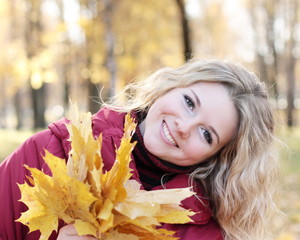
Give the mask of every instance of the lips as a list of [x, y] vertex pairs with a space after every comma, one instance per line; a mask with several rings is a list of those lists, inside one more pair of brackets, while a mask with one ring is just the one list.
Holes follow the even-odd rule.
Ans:
[[166, 123], [164, 122], [166, 121], [163, 121], [162, 126], [163, 131], [164, 135], [169, 142], [173, 145], [177, 147], [178, 147], [177, 143], [176, 142], [172, 136], [168, 128]]

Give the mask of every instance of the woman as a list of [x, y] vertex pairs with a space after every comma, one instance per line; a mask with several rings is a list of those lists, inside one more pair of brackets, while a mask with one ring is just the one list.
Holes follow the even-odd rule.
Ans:
[[[139, 141], [132, 154], [133, 158], [132, 167], [135, 171], [132, 178], [138, 180], [146, 190], [192, 186], [197, 194], [181, 203], [184, 208], [191, 209], [197, 213], [193, 218], [194, 222], [187, 224], [166, 224], [161, 227], [176, 231], [175, 236], [183, 240], [220, 239], [265, 239], [270, 230], [272, 217], [278, 212], [273, 198], [277, 171], [277, 159], [273, 151], [273, 130], [274, 126], [271, 108], [265, 88], [255, 75], [238, 65], [216, 60], [193, 60], [176, 69], [163, 68], [142, 81], [131, 84], [123, 91], [132, 93], [122, 108], [116, 107], [121, 105], [118, 101], [106, 106], [93, 116], [93, 131], [95, 136], [102, 134], [103, 140], [102, 154], [106, 170], [110, 168], [114, 161], [114, 148], [120, 144], [125, 114], [130, 111], [139, 124], [132, 140]], [[38, 239], [38, 232], [28, 234], [26, 228], [19, 223], [11, 223], [27, 208], [17, 201], [20, 196], [15, 183], [23, 183], [27, 172], [20, 166], [25, 163], [48, 172], [41, 155], [44, 148], [59, 157], [67, 158], [70, 147], [64, 119], [50, 125], [49, 129], [34, 136], [25, 143], [0, 166], [0, 194], [6, 198], [0, 209], [0, 214], [6, 221], [0, 224], [0, 239]], [[94, 239], [87, 236], [78, 237], [74, 228], [69, 225], [62, 228], [57, 236], [54, 232], [50, 239]]]

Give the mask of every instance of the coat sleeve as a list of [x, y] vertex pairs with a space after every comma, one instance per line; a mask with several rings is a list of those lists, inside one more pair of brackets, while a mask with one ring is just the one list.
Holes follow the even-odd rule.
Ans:
[[25, 165], [39, 169], [49, 173], [49, 169], [46, 165], [43, 159], [44, 149], [48, 149], [52, 153], [59, 157], [64, 157], [64, 153], [61, 146], [59, 139], [54, 136], [50, 130], [46, 130], [33, 135], [27, 140], [5, 159], [0, 166], [0, 222], [0, 240], [20, 240], [39, 239], [39, 232], [35, 232], [28, 234], [28, 228], [15, 220], [19, 218], [22, 212], [26, 211], [27, 209], [26, 205], [18, 201], [21, 196], [17, 183], [21, 184], [25, 182], [26, 177], [29, 173], [24, 166]]
[[162, 227], [176, 232], [174, 236], [181, 240], [223, 240], [223, 237], [220, 228], [213, 218], [212, 218], [207, 222], [209, 223], [198, 225], [200, 224], [166, 224], [162, 225]]

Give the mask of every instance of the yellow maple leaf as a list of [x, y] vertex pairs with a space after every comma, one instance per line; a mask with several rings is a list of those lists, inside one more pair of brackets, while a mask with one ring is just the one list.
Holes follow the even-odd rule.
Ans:
[[48, 176], [38, 169], [27, 167], [27, 169], [31, 172], [34, 186], [31, 186], [26, 183], [19, 185], [22, 195], [20, 200], [28, 206], [29, 210], [23, 213], [18, 220], [29, 227], [30, 231], [41, 230], [41, 239], [48, 239], [48, 238], [52, 231], [57, 229], [58, 219], [62, 219], [67, 223], [72, 223], [74, 218], [78, 218], [89, 221], [93, 218], [90, 212], [90, 207], [97, 198], [91, 193], [88, 185], [74, 178], [67, 175], [67, 170], [65, 160], [59, 158], [46, 151], [45, 160], [52, 172], [52, 176]]
[[99, 239], [108, 240], [115, 239], [136, 240], [141, 239], [145, 240], [159, 239], [170, 240], [177, 239], [172, 236], [174, 232], [159, 228], [161, 223], [186, 223], [191, 221], [190, 217], [193, 213], [180, 207], [180, 201], [194, 194], [190, 188], [149, 191], [140, 190], [140, 184], [134, 180], [130, 180], [131, 174], [129, 164], [131, 160], [131, 153], [135, 145], [131, 141], [136, 125], [128, 113], [125, 118], [124, 133], [120, 146], [116, 151], [116, 160], [110, 171], [103, 172], [103, 161], [101, 155], [101, 136], [94, 138], [92, 131], [90, 114], [79, 114], [78, 109], [74, 108], [72, 112], [71, 123], [67, 125], [70, 136], [71, 146], [68, 162], [53, 155], [47, 151], [44, 158], [51, 171], [52, 176], [48, 176], [41, 171], [27, 166], [32, 176], [28, 178], [31, 185], [25, 183], [19, 185], [22, 196], [20, 200], [28, 206], [28, 211], [24, 212], [18, 220], [29, 227], [30, 231], [40, 230], [42, 240], [48, 238], [53, 230], [57, 230], [58, 220], [62, 219], [66, 224], [73, 223], [79, 235], [92, 235]]

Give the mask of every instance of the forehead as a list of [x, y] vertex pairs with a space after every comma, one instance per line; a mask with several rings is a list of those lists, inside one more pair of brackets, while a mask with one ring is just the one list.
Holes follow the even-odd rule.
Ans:
[[207, 93], [207, 95], [212, 94], [213, 94], [216, 96], [217, 94], [229, 100], [231, 99], [230, 95], [230, 91], [226, 85], [218, 82], [214, 82], [204, 81], [202, 82], [198, 82], [185, 87], [187, 89], [192, 89], [200, 94], [200, 93], [203, 94]]

